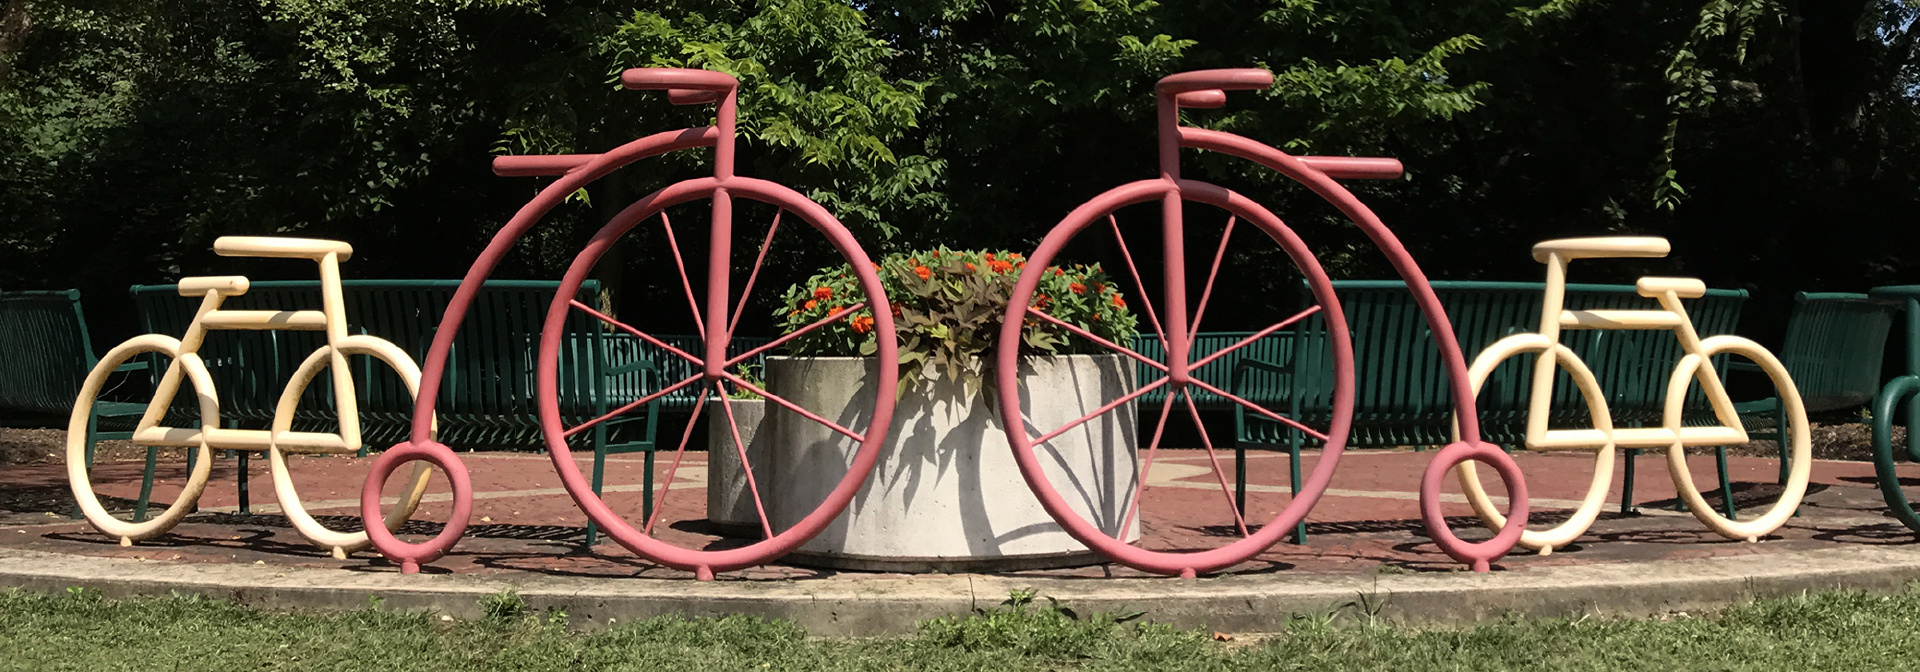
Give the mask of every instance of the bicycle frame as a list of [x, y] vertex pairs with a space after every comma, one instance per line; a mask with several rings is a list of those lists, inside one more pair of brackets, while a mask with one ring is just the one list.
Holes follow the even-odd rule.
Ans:
[[[1721, 427], [1669, 427], [1560, 430], [1547, 429], [1557, 357], [1556, 348], [1546, 348], [1537, 357], [1530, 390], [1526, 445], [1533, 450], [1581, 450], [1608, 443], [1623, 448], [1663, 448], [1675, 445], [1734, 445], [1748, 442], [1748, 436], [1710, 358], [1704, 356], [1702, 342], [1681, 301], [1681, 293], [1693, 288], [1699, 282], [1669, 278], [1642, 278], [1638, 284], [1640, 295], [1659, 301], [1661, 309], [1564, 310], [1568, 257], [1546, 254], [1547, 274], [1539, 333], [1548, 343], [1558, 343], [1561, 330], [1671, 330], [1685, 353], [1679, 366], [1699, 362], [1696, 375]], [[1668, 398], [1687, 394], [1683, 379], [1669, 384]]]
[[[201, 304], [179, 342], [179, 358], [170, 363], [135, 431], [134, 440], [150, 445], [193, 448], [204, 442], [214, 448], [264, 451], [273, 448], [292, 453], [356, 453], [362, 445], [356, 394], [344, 355], [336, 346], [348, 337], [341, 289], [338, 254], [326, 254], [315, 259], [319, 264], [323, 307], [319, 310], [233, 310], [220, 308], [226, 298], [246, 293], [249, 281], [239, 276], [184, 278], [179, 285], [182, 296], [203, 296]], [[195, 357], [207, 334], [214, 330], [324, 331], [332, 360], [330, 370], [339, 429], [338, 433], [251, 430], [210, 427], [195, 429], [160, 426], [185, 377], [179, 359]]]

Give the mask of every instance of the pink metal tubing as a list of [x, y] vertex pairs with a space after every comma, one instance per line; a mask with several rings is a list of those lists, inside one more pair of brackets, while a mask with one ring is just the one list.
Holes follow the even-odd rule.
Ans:
[[[423, 364], [421, 385], [416, 399], [411, 434], [411, 447], [438, 446], [433, 458], [456, 484], [468, 482], [467, 468], [450, 449], [431, 441], [431, 423], [451, 347], [480, 287], [519, 238], [570, 194], [612, 171], [642, 159], [673, 151], [718, 145], [719, 131], [711, 126], [658, 133], [630, 142], [572, 168], [521, 208], [495, 236], [472, 265], [448, 305]], [[387, 557], [417, 564], [432, 562], [451, 548], [463, 533], [472, 507], [470, 493], [455, 489], [454, 516], [438, 536], [418, 545], [401, 542], [390, 535], [371, 535], [375, 547]], [[379, 493], [392, 469], [374, 469], [365, 485], [369, 491]], [[362, 507], [368, 529], [383, 527], [377, 508]], [[386, 462], [396, 467], [401, 454], [397, 447], [376, 460], [376, 467]]]
[[[445, 548], [433, 544], [446, 538], [457, 540], [467, 527], [472, 508], [471, 483], [465, 466], [449, 448], [441, 444], [409, 442], [394, 446], [377, 457], [363, 485], [361, 496], [361, 512], [364, 520], [377, 521], [365, 527], [371, 540], [388, 561], [398, 563], [403, 574], [417, 573], [422, 562], [428, 562], [444, 554]], [[413, 544], [399, 540], [382, 524], [381, 493], [386, 481], [400, 465], [417, 460], [426, 461], [440, 468], [448, 477], [452, 492], [453, 510], [442, 533], [426, 544]]]
[[[1491, 444], [1461, 441], [1449, 445], [1436, 454], [1423, 473], [1421, 484], [1422, 519], [1432, 538], [1442, 550], [1457, 561], [1469, 564], [1474, 572], [1489, 572], [1492, 562], [1507, 554], [1525, 530], [1529, 507], [1526, 484], [1518, 466], [1506, 453]], [[1494, 537], [1484, 542], [1472, 543], [1459, 539], [1448, 526], [1438, 504], [1444, 481], [1455, 466], [1467, 460], [1475, 460], [1492, 466], [1499, 474], [1508, 489], [1509, 507], [1506, 523]]]
[[[1254, 161], [1302, 184], [1335, 206], [1375, 242], [1403, 279], [1424, 313], [1447, 371], [1462, 443], [1477, 444], [1480, 440], [1475, 398], [1469, 385], [1467, 365], [1447, 315], [1420, 268], [1394, 234], [1369, 209], [1328, 174], [1315, 169], [1307, 161], [1245, 137], [1222, 132], [1186, 127], [1177, 128], [1179, 146], [1214, 151]], [[1497, 451], [1480, 459], [1504, 473], [1522, 473], [1509, 455]], [[1465, 551], [1449, 546], [1460, 542], [1448, 532], [1430, 528], [1429, 532], [1449, 555]], [[1443, 523], [1438, 500], [1422, 498], [1423, 518], [1431, 523]], [[1499, 536], [1481, 546], [1481, 554], [1498, 547]], [[1368, 170], [1364, 164], [1348, 163], [1343, 167], [1360, 173]], [[1487, 561], [1493, 561], [1511, 549], [1510, 543]], [[1331, 157], [1317, 157], [1313, 160], [1324, 165]], [[1376, 166], [1383, 176], [1385, 163]], [[1526, 511], [1526, 506], [1517, 506], [1515, 511]]]
[[[617, 542], [639, 555], [670, 567], [692, 571], [701, 579], [710, 580], [715, 573], [759, 565], [779, 557], [818, 534], [854, 497], [878, 458], [891, 418], [897, 385], [897, 346], [891, 312], [871, 261], [846, 229], [825, 209], [788, 188], [767, 181], [740, 177], [685, 180], [642, 198], [621, 212], [599, 231], [569, 267], [545, 322], [536, 369], [536, 399], [543, 432], [554, 466], [577, 505]], [[573, 460], [566, 442], [557, 399], [558, 355], [570, 307], [567, 303], [604, 253], [633, 226], [670, 206], [722, 194], [754, 200], [792, 212], [825, 236], [852, 266], [870, 305], [877, 336], [879, 362], [871, 422], [845, 475], [819, 506], [789, 529], [747, 546], [715, 551], [691, 550], [660, 541], [631, 526], [597, 497]], [[731, 303], [723, 283], [718, 289], [708, 286], [705, 378], [741, 382], [716, 367], [724, 361], [726, 312]], [[715, 244], [725, 248], [726, 223], [715, 221]], [[715, 255], [725, 272], [731, 268], [724, 255]]]
[[[1325, 272], [1307, 246], [1269, 210], [1241, 195], [1200, 181], [1159, 179], [1134, 182], [1109, 191], [1080, 206], [1051, 231], [1028, 260], [1028, 268], [1018, 280], [999, 337], [1001, 343], [1019, 343], [1026, 309], [1039, 284], [1040, 274], [1075, 236], [1120, 208], [1152, 201], [1189, 199], [1224, 209], [1238, 219], [1256, 225], [1283, 248], [1306, 279], [1324, 315], [1333, 351], [1333, 420], [1325, 434], [1328, 439], [1323, 456], [1291, 502], [1270, 522], [1248, 536], [1218, 548], [1192, 552], [1151, 551], [1125, 543], [1078, 515], [1047, 479], [1034, 450], [1036, 443], [1022, 422], [1008, 422], [1008, 437], [1022, 475], [1043, 506], [1070, 534], [1107, 558], [1146, 571], [1187, 576], [1216, 571], [1248, 560], [1274, 544], [1307, 514], [1327, 488], [1348, 436], [1353, 407], [1353, 361], [1348, 327]], [[1184, 307], [1170, 307], [1161, 315], [1168, 320], [1169, 364], [1170, 395], [1181, 394], [1190, 381], [1180, 376], [1191, 368], [1174, 353], [1188, 351]], [[997, 355], [997, 383], [1004, 418], [1021, 418], [1018, 348], [1001, 348]], [[1179, 228], [1178, 220], [1164, 220], [1164, 225]], [[1149, 459], [1158, 446], [1157, 438], [1149, 448]], [[1171, 395], [1161, 414], [1171, 409]]]

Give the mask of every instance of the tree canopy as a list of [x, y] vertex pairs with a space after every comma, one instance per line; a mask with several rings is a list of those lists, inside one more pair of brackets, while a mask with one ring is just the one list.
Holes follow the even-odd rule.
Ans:
[[[1409, 167], [1404, 180], [1355, 186], [1436, 278], [1538, 279], [1525, 247], [1548, 236], [1632, 232], [1673, 238], [1675, 259], [1593, 271], [1596, 282], [1653, 269], [1756, 290], [1756, 301], [1781, 301], [1793, 290], [1850, 290], [1920, 278], [1909, 214], [1920, 201], [1917, 10], [1894, 0], [1716, 0], [1681, 3], [1623, 0], [1405, 2], [1052, 0], [730, 1], [461, 0], [7, 0], [0, 12], [0, 255], [0, 288], [79, 286], [93, 297], [122, 297], [124, 286], [207, 271], [289, 272], [213, 259], [208, 244], [218, 234], [340, 236], [360, 250], [351, 272], [362, 277], [458, 277], [487, 239], [539, 185], [488, 173], [490, 155], [601, 151], [643, 134], [703, 122], [709, 112], [618, 89], [617, 72], [642, 65], [721, 69], [742, 79], [742, 172], [788, 184], [827, 206], [874, 252], [938, 245], [1023, 249], [1088, 196], [1153, 173], [1152, 82], [1171, 72], [1210, 67], [1265, 67], [1277, 75], [1271, 91], [1231, 96], [1226, 110], [1193, 112], [1192, 122], [1245, 134], [1297, 153], [1397, 156]], [[702, 156], [681, 158], [595, 186], [514, 254], [507, 274], [551, 278], [608, 210], [702, 167]], [[1202, 157], [1193, 172], [1267, 199], [1314, 243], [1336, 275], [1380, 276], [1387, 270], [1358, 234], [1259, 167]], [[1291, 301], [1292, 293], [1249, 283], [1245, 301]]]

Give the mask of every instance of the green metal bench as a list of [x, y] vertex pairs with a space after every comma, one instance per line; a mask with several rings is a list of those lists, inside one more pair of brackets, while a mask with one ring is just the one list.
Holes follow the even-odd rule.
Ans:
[[[534, 361], [541, 327], [559, 283], [548, 281], [489, 281], [475, 298], [474, 308], [450, 352], [437, 411], [440, 442], [463, 448], [532, 447], [542, 444], [534, 393]], [[558, 401], [567, 424], [581, 423], [660, 388], [661, 379], [648, 348], [633, 347], [622, 334], [607, 333], [593, 317], [577, 312], [570, 320], [558, 363]], [[303, 358], [325, 343], [322, 335], [308, 332], [244, 331], [215, 333], [201, 350], [220, 395], [223, 421], [244, 428], [266, 428], [288, 376]], [[341, 282], [350, 329], [394, 341], [418, 361], [422, 360], [446, 306], [461, 282], [455, 280], [349, 280]], [[372, 361], [355, 361], [362, 432], [369, 444], [404, 440], [414, 411], [411, 398], [400, 378]], [[601, 483], [606, 454], [646, 452], [645, 487], [650, 488], [660, 401], [654, 401], [643, 410], [575, 436], [572, 443], [595, 454], [595, 488]], [[197, 302], [180, 296], [173, 284], [132, 288], [142, 327], [154, 333], [180, 334], [192, 318]], [[247, 294], [227, 300], [232, 309], [287, 309], [319, 305], [318, 281], [265, 281], [253, 283]], [[331, 386], [310, 386], [294, 425], [303, 431], [333, 431]], [[598, 300], [599, 284], [590, 280], [582, 285], [580, 300], [591, 305]], [[240, 453], [241, 507], [247, 511], [245, 453]]]
[[[1347, 447], [1440, 446], [1450, 442], [1453, 403], [1439, 355], [1423, 315], [1402, 281], [1334, 281], [1354, 339], [1355, 408]], [[1667, 380], [1681, 350], [1666, 331], [1569, 331], [1561, 339], [1587, 362], [1599, 379], [1617, 426], [1645, 426], [1659, 423]], [[1310, 425], [1325, 426], [1331, 419], [1331, 354], [1324, 325], [1316, 314], [1292, 333], [1291, 357], [1273, 360], [1248, 356], [1235, 363], [1230, 391]], [[1476, 353], [1504, 336], [1538, 329], [1543, 283], [1434, 281], [1432, 287], [1444, 306], [1464, 352]], [[1489, 377], [1476, 404], [1485, 440], [1511, 445], [1524, 439], [1531, 359], [1528, 365], [1504, 364]], [[1300, 481], [1300, 452], [1312, 439], [1257, 414], [1235, 408], [1237, 500], [1244, 506], [1245, 480], [1244, 451], [1249, 448], [1283, 449], [1289, 453], [1291, 483]], [[1746, 291], [1717, 289], [1686, 304], [1701, 334], [1732, 333]], [[1630, 285], [1569, 284], [1565, 306], [1570, 309], [1644, 308], [1648, 302]], [[1553, 391], [1553, 423], [1586, 423], [1588, 412], [1574, 385], [1562, 374]], [[1686, 401], [1687, 424], [1715, 422], [1703, 395], [1695, 389]], [[1628, 460], [1626, 483], [1631, 484], [1634, 461]], [[1296, 542], [1304, 539], [1304, 524], [1295, 533]], [[1630, 496], [1622, 509], [1631, 510]]]
[[[91, 344], [78, 289], [59, 291], [20, 291], [0, 293], [0, 352], [6, 353], [0, 360], [0, 408], [37, 420], [65, 426], [81, 386], [98, 361]], [[146, 408], [146, 403], [103, 400], [92, 407], [87, 426], [87, 462], [91, 467], [94, 446], [100, 440], [123, 440], [131, 438], [133, 428]], [[149, 364], [137, 361], [119, 366], [119, 372], [144, 370]]]
[[[1879, 393], [1884, 353], [1893, 318], [1893, 306], [1857, 293], [1799, 293], [1795, 297], [1795, 303], [1779, 358], [1793, 380], [1808, 413], [1839, 411], [1866, 406]], [[1735, 405], [1752, 440], [1772, 440], [1781, 445], [1780, 482], [1785, 484], [1789, 471], [1788, 452], [1780, 437], [1780, 428], [1785, 425], [1784, 408], [1777, 396]], [[1729, 369], [1736, 372], [1758, 372], [1758, 367], [1745, 362], [1735, 362]]]

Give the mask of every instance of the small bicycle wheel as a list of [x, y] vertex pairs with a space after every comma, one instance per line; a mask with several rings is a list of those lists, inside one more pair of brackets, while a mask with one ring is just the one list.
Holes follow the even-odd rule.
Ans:
[[[1600, 433], [1600, 438], [1589, 448], [1595, 452], [1592, 478], [1579, 504], [1562, 523], [1551, 528], [1523, 531], [1518, 543], [1543, 555], [1568, 544], [1586, 532], [1597, 518], [1608, 494], [1616, 452], [1614, 444], [1604, 438], [1612, 435], [1612, 424], [1603, 393], [1590, 369], [1569, 347], [1549, 341], [1538, 333], [1511, 335], [1492, 344], [1476, 357], [1469, 373], [1473, 393], [1480, 394], [1485, 383], [1503, 363], [1517, 355], [1543, 353], [1552, 347], [1556, 366], [1568, 374], [1588, 407], [1591, 426]], [[1498, 534], [1508, 522], [1483, 487], [1471, 460], [1456, 467], [1460, 485], [1469, 503], [1488, 529]], [[1521, 393], [1529, 390], [1534, 371], [1530, 365], [1515, 378]]]
[[[715, 572], [751, 567], [779, 557], [815, 536], [843, 510], [862, 486], [886, 439], [898, 375], [893, 317], [873, 264], [845, 228], [822, 207], [790, 189], [762, 180], [735, 177], [690, 179], [644, 197], [612, 218], [572, 261], [546, 319], [536, 366], [537, 402], [545, 441], [565, 487], [588, 516], [616, 541], [641, 556], [710, 580]], [[605, 423], [615, 423], [660, 401], [691, 402], [692, 413], [682, 430], [662, 437], [679, 442], [656, 490], [628, 496], [631, 486], [596, 494], [573, 457], [570, 439]], [[875, 367], [851, 400], [811, 409], [771, 390], [784, 382], [770, 379], [764, 387], [738, 375], [737, 368], [810, 334], [872, 339]], [[725, 421], [708, 428], [733, 446], [754, 499], [760, 538], [735, 544], [698, 531], [705, 528], [704, 495], [671, 496], [680, 481], [688, 443], [708, 404], [720, 405]], [[668, 301], [685, 300], [690, 314], [651, 309], [620, 320], [576, 299], [581, 284], [614, 246], [638, 224], [659, 220], [659, 246], [671, 257], [674, 274]], [[559, 352], [582, 350], [569, 323], [585, 316], [612, 349], [646, 351], [662, 377], [658, 386], [631, 391], [612, 411], [582, 420], [577, 408], [561, 408]], [[849, 264], [846, 276], [820, 288], [804, 310], [820, 313], [809, 325], [751, 348], [738, 334], [757, 330], [744, 314], [766, 315], [775, 304], [765, 290], [808, 275], [812, 269], [770, 268], [766, 262], [772, 245], [803, 246], [819, 240], [785, 242], [780, 222], [797, 218], [820, 236]], [[781, 470], [837, 474], [825, 495], [814, 501], [794, 491], [770, 492], [752, 476], [756, 471], [742, 436], [745, 429], [729, 393], [744, 390], [767, 400], [768, 426], [804, 422], [824, 428], [841, 444], [784, 457]], [[732, 249], [735, 221], [767, 222], [755, 261], [746, 273], [737, 273]], [[679, 236], [673, 222], [697, 221], [711, 214], [703, 264], [681, 252], [696, 242]], [[627, 522], [608, 500], [634, 510], [645, 509], [650, 496], [652, 515], [637, 526]], [[737, 293], [731, 287], [745, 276]]]
[[[370, 356], [382, 362], [394, 372], [407, 388], [411, 397], [417, 397], [420, 374], [418, 368], [404, 351], [386, 340], [371, 336], [353, 335], [340, 340], [336, 346], [324, 346], [311, 354], [295, 371], [278, 403], [271, 427], [272, 434], [278, 436], [291, 431], [296, 410], [309, 385], [332, 364], [335, 348], [344, 356], [357, 355]], [[301, 501], [285, 457], [288, 452], [350, 454], [358, 451], [358, 445], [338, 450], [284, 447], [277, 441], [269, 445], [269, 459], [277, 500], [293, 527], [305, 538], [323, 548], [329, 549], [336, 558], [345, 559], [348, 554], [368, 547], [372, 543], [365, 531], [343, 532], [331, 530], [308, 513]], [[395, 508], [385, 516], [384, 523], [390, 532], [399, 530], [417, 508], [426, 490], [431, 473], [425, 462], [416, 462], [407, 487]]]
[[[206, 486], [212, 464], [212, 452], [204, 438], [204, 431], [220, 426], [214, 383], [197, 355], [180, 356], [178, 339], [156, 334], [147, 334], [130, 339], [107, 352], [86, 378], [76, 400], [67, 433], [67, 469], [71, 488], [80, 509], [90, 524], [104, 534], [118, 538], [123, 546], [165, 534], [190, 512]], [[163, 355], [172, 359], [155, 392], [157, 396], [174, 397], [184, 377], [196, 395], [201, 437], [194, 447], [169, 443], [160, 445], [198, 449], [198, 454], [183, 486], [171, 505], [159, 515], [142, 522], [127, 521], [115, 517], [106, 510], [93, 490], [88, 465], [88, 423], [105, 383], [118, 367], [136, 356], [150, 353]], [[142, 420], [142, 427], [163, 422], [164, 417], [149, 417]], [[136, 435], [134, 445], [149, 445]], [[191, 432], [197, 430], [175, 430], [168, 433]]]
[[[1079, 207], [1052, 230], [1029, 259], [1011, 296], [998, 343], [1027, 345], [1026, 331], [1035, 328], [1067, 341], [1069, 350], [1116, 355], [1135, 365], [1140, 377], [1133, 389], [1108, 399], [1037, 397], [1023, 384], [1021, 356], [1034, 354], [1032, 346], [1000, 348], [995, 377], [1007, 433], [1020, 471], [1043, 507], [1071, 535], [1107, 558], [1144, 571], [1191, 576], [1239, 565], [1273, 545], [1300, 522], [1327, 487], [1347, 437], [1353, 408], [1353, 359], [1347, 321], [1320, 262], [1295, 233], [1264, 207], [1229, 190], [1202, 182], [1147, 180], [1115, 188]], [[1231, 488], [1221, 458], [1198, 416], [1201, 403], [1243, 408], [1246, 414], [1323, 449], [1310, 477], [1292, 486], [1257, 482]], [[1074, 250], [1105, 250], [1131, 273], [1131, 287], [1122, 279], [1112, 289], [1127, 289], [1152, 330], [1139, 329], [1144, 347], [1110, 338], [1053, 316], [1077, 296], [1046, 296], [1041, 287], [1049, 268], [1067, 260]], [[1248, 399], [1232, 387], [1231, 358], [1250, 357], [1288, 339], [1287, 328], [1313, 331], [1327, 347], [1323, 364], [1331, 413], [1312, 426], [1283, 414], [1286, 408], [1275, 399]], [[1248, 222], [1276, 246], [1236, 258], [1251, 261], [1229, 273], [1234, 279], [1261, 278], [1277, 288], [1304, 281], [1314, 304], [1278, 318], [1254, 315], [1249, 305], [1216, 310], [1253, 331], [1236, 342], [1197, 348], [1196, 341], [1237, 222]], [[1061, 456], [1078, 451], [1055, 444], [1074, 442], [1097, 420], [1131, 434], [1135, 403], [1157, 421], [1143, 457], [1135, 457], [1130, 441], [1123, 460], [1138, 460], [1138, 470], [1121, 469], [1117, 483], [1088, 484], [1071, 478]], [[1225, 224], [1197, 302], [1189, 312], [1184, 243], [1186, 213], [1210, 206]], [[1156, 292], [1141, 275], [1122, 234], [1121, 223], [1157, 219], [1164, 277]], [[1162, 455], [1167, 421], [1177, 407], [1193, 422], [1202, 450]], [[1083, 232], [1111, 230], [1115, 239], [1075, 241]], [[1147, 485], [1168, 487], [1150, 506], [1143, 497]], [[1256, 481], [1277, 470], [1253, 469]], [[1218, 489], [1218, 497], [1198, 494]]]
[[1697, 376], [1708, 375], [1705, 363], [1724, 352], [1748, 359], [1765, 374], [1774, 388], [1774, 395], [1781, 407], [1777, 417], [1784, 420], [1785, 426], [1772, 428], [1779, 442], [1788, 445], [1791, 454], [1788, 475], [1778, 499], [1760, 515], [1738, 520], [1723, 515], [1707, 502], [1695, 484], [1686, 459], [1685, 444], [1677, 442], [1668, 450], [1668, 466], [1676, 489], [1695, 517], [1715, 532], [1727, 538], [1756, 541], [1778, 529], [1796, 512], [1807, 489], [1812, 463], [1810, 432], [1803, 401], [1787, 370], [1771, 352], [1751, 340], [1736, 336], [1720, 335], [1702, 339], [1700, 352], [1684, 356], [1673, 373], [1668, 386], [1663, 427], [1684, 432], [1683, 415], [1687, 395]]

